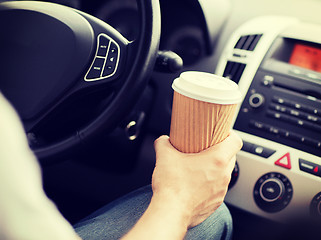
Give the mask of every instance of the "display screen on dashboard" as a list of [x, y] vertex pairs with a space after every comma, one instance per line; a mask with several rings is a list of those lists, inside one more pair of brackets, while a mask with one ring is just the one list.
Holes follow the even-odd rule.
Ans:
[[289, 61], [289, 63], [294, 65], [308, 69], [319, 72], [321, 72], [321, 48], [312, 47], [310, 46], [299, 43], [296, 43], [291, 54]]

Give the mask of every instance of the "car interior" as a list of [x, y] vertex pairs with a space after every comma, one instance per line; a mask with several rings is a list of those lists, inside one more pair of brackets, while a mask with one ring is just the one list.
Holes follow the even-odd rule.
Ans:
[[52, 199], [66, 219], [73, 224], [108, 203], [142, 186], [150, 184], [155, 163], [154, 140], [163, 135], [169, 135], [173, 94], [172, 81], [185, 71], [199, 71], [213, 73], [230, 79], [237, 83], [244, 99], [238, 106], [232, 129], [244, 140], [242, 150], [237, 154], [235, 166], [225, 201], [233, 217], [234, 231], [233, 240], [254, 239], [320, 239], [321, 217], [321, 0], [102, 0], [5, 1], [0, 1], [0, 89], [17, 110], [22, 120], [29, 144], [41, 164], [45, 193]]

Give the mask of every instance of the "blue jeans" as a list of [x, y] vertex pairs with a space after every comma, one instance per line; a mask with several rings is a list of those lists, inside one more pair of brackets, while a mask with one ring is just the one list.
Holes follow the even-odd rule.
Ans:
[[[150, 186], [146, 186], [126, 195], [125, 196], [98, 210], [78, 223], [74, 225], [74, 229], [83, 240], [102, 240], [104, 239], [109, 240], [119, 239], [131, 229], [142, 215], [148, 206], [152, 196], [152, 190]], [[186, 240], [209, 239], [218, 239], [227, 240], [231, 238], [232, 232], [232, 219], [229, 211], [224, 203], [211, 216], [202, 223], [195, 227], [189, 229], [185, 237]]]

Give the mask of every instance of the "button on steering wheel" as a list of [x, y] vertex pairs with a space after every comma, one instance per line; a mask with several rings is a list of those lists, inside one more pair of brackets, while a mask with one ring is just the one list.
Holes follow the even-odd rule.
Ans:
[[146, 85], [155, 63], [160, 37], [160, 15], [159, 2], [155, 0], [137, 0], [139, 15], [140, 29], [138, 38], [133, 41], [129, 41], [116, 30], [106, 23], [88, 14], [71, 8], [56, 4], [36, 1], [4, 2], [0, 4], [0, 90], [14, 106], [22, 119], [25, 130], [28, 134], [46, 122], [51, 114], [63, 106], [70, 100], [104, 88], [111, 92], [108, 104], [96, 117], [79, 129], [68, 136], [54, 142], [33, 147], [33, 150], [39, 159], [44, 162], [54, 159], [73, 150], [82, 143], [89, 141], [103, 132], [112, 130], [131, 109]]

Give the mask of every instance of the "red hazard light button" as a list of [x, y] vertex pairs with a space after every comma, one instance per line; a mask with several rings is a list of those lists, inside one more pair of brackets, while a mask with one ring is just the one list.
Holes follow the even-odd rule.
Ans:
[[276, 165], [289, 169], [291, 169], [291, 166], [290, 153], [287, 153], [284, 155], [276, 161], [275, 160], [275, 165]]

